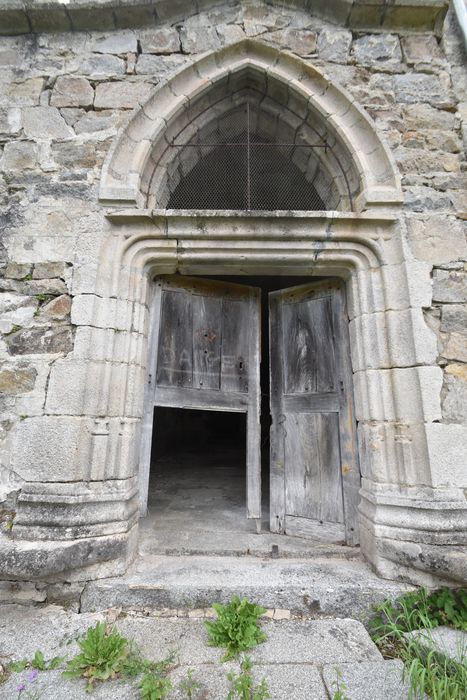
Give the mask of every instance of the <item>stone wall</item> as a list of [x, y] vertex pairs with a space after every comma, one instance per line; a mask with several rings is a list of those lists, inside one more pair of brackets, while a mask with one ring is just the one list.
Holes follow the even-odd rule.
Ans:
[[[404, 252], [422, 281], [431, 273], [433, 302], [425, 304], [425, 321], [437, 336], [439, 364], [444, 370], [441, 394], [435, 382], [430, 399], [437, 406], [427, 436], [432, 455], [433, 485], [467, 488], [467, 471], [463, 457], [467, 443], [467, 305], [466, 261], [467, 175], [463, 151], [467, 144], [467, 84], [466, 59], [454, 18], [449, 13], [441, 35], [407, 30], [364, 32], [337, 27], [300, 10], [282, 9], [259, 2], [235, 2], [173, 23], [109, 32], [96, 31], [23, 34], [0, 38], [0, 225], [1, 309], [0, 374], [1, 410], [0, 515], [4, 538], [15, 532], [16, 499], [26, 481], [74, 481], [67, 462], [45, 476], [39, 472], [51, 445], [21, 449], [23, 461], [15, 459], [15, 471], [11, 469], [11, 446], [18, 434], [27, 436], [39, 417], [57, 413], [57, 396], [69, 400], [66, 369], [62, 360], [75, 349], [75, 324], [84, 295], [92, 293], [102, 242], [112, 233], [103, 208], [98, 202], [98, 187], [103, 161], [118, 130], [133, 109], [144, 102], [156, 85], [201, 54], [250, 36], [288, 50], [325, 72], [332, 82], [344, 86], [373, 119], [381, 136], [389, 144], [402, 176], [405, 204], [402, 222]], [[87, 439], [86, 428], [70, 429], [70, 452], [75, 441]]]

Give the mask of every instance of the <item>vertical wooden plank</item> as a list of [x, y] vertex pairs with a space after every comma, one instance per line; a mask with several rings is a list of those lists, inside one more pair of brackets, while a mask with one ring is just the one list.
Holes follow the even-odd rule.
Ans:
[[338, 365], [340, 369], [339, 386], [339, 397], [340, 401], [339, 424], [340, 453], [345, 521], [346, 543], [350, 545], [359, 544], [358, 515], [359, 492], [361, 480], [358, 457], [355, 416], [354, 412], [352, 374], [348, 325], [348, 320], [345, 303], [344, 289], [340, 288], [333, 296], [333, 315], [336, 332], [336, 339], [335, 343]]
[[249, 336], [248, 377], [249, 397], [247, 417], [247, 517], [257, 519], [260, 528], [262, 511], [261, 506], [261, 455], [260, 451], [261, 439], [260, 417], [261, 403], [260, 378], [261, 326], [260, 322], [261, 312], [261, 291], [251, 288], [248, 303], [248, 328]]
[[289, 394], [308, 392], [316, 392], [318, 358], [315, 347], [315, 336], [306, 301], [305, 303], [283, 303], [280, 311], [282, 319], [282, 332], [281, 341], [283, 353], [287, 348], [287, 361], [284, 365], [284, 393]]
[[270, 531], [280, 533], [284, 532], [285, 522], [285, 430], [284, 426], [285, 416], [282, 409], [283, 381], [283, 370], [282, 361], [283, 353], [282, 340], [283, 336], [280, 297], [280, 292], [269, 293], [269, 309], [270, 317], [269, 321], [270, 371], [270, 401], [272, 422], [270, 432]]
[[334, 413], [293, 413], [287, 415], [286, 430], [286, 513], [329, 523], [344, 522], [340, 471], [340, 460], [338, 436], [338, 415]]
[[161, 310], [162, 286], [160, 282], [155, 284], [155, 291], [150, 310], [148, 348], [147, 373], [143, 410], [143, 415], [141, 423], [141, 436], [139, 460], [139, 504], [141, 517], [147, 515], [148, 492], [151, 461], [151, 452], [154, 414], [154, 400], [156, 381], [157, 352], [160, 326]]
[[249, 389], [249, 374], [250, 370], [248, 365], [249, 357], [249, 320], [248, 315], [250, 308], [248, 301], [224, 298], [222, 310], [222, 340], [221, 363], [221, 390], [226, 391], [237, 391], [247, 393]]
[[220, 390], [220, 382], [222, 327], [222, 299], [200, 295], [194, 295], [192, 299], [193, 335], [193, 388], [211, 389]]
[[158, 349], [157, 378], [157, 384], [164, 386], [193, 387], [193, 356], [192, 296], [182, 291], [174, 291], [170, 289], [163, 289], [161, 319]]

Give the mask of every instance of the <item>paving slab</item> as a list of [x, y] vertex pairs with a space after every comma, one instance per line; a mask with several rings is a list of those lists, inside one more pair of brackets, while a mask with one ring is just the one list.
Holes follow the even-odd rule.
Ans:
[[[221, 662], [224, 650], [208, 646], [208, 637], [203, 618], [175, 617], [170, 618], [121, 613], [116, 609], [98, 613], [77, 613], [54, 606], [34, 608], [17, 605], [0, 606], [0, 663], [6, 665], [9, 661], [32, 658], [36, 650], [41, 650], [46, 660], [58, 655], [68, 659], [78, 652], [77, 638], [100, 619], [115, 624], [121, 633], [136, 645], [144, 657], [158, 662], [172, 651], [176, 651], [176, 666], [170, 673], [173, 689], [169, 700], [181, 700], [187, 696], [182, 686], [190, 668], [199, 686], [193, 694], [193, 700], [225, 700], [229, 688], [228, 673], [239, 672], [239, 661]], [[248, 652], [253, 664], [253, 676], [258, 684], [265, 677], [272, 697], [278, 700], [326, 700], [327, 696], [321, 672], [322, 665], [330, 674], [337, 664], [341, 666], [352, 681], [351, 671], [354, 666], [361, 669], [380, 668], [382, 657], [361, 623], [350, 619], [280, 620], [263, 618], [261, 623], [268, 640]], [[17, 697], [17, 688], [21, 683], [45, 700], [83, 700], [88, 697], [84, 681], [65, 679], [62, 674], [65, 662], [60, 670], [41, 672], [31, 684], [28, 680], [29, 672], [13, 673], [0, 687], [0, 700], [11, 700]], [[128, 681], [112, 681], [96, 684], [92, 697], [98, 700], [131, 700], [140, 696], [135, 679]], [[354, 700], [360, 700], [359, 694], [350, 696]], [[327, 681], [332, 684], [332, 674]]]
[[235, 595], [253, 600], [267, 608], [280, 608], [317, 616], [357, 617], [366, 615], [372, 606], [388, 598], [394, 598], [411, 589], [408, 585], [384, 580], [375, 575], [363, 561], [357, 560], [318, 558], [309, 560], [289, 558], [279, 559], [252, 557], [181, 556], [175, 557], [159, 555], [137, 560], [124, 576], [91, 582], [86, 586], [81, 599], [81, 611], [95, 611], [118, 606], [128, 609], [200, 607], [209, 607], [214, 602], [226, 603]]
[[[409, 689], [409, 684], [403, 680], [403, 663], [399, 660], [390, 660], [377, 663], [343, 663], [323, 667], [323, 679], [331, 698], [339, 688], [345, 696], [352, 700], [407, 700]], [[412, 699], [417, 700], [417, 696]]]
[[407, 639], [417, 640], [427, 653], [433, 650], [445, 658], [461, 663], [467, 663], [467, 633], [460, 630], [456, 630], [445, 626], [439, 626], [429, 630], [418, 630], [404, 634]]

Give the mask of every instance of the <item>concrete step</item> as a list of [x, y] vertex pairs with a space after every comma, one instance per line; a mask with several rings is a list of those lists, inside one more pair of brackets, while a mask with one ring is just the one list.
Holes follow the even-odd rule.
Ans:
[[[258, 683], [263, 677], [267, 682], [272, 700], [329, 700], [339, 688], [352, 700], [407, 700], [408, 690], [402, 679], [402, 663], [397, 661], [384, 661], [362, 624], [352, 619], [261, 621], [268, 639], [249, 653], [253, 663], [253, 674]], [[193, 676], [199, 685], [193, 695], [193, 700], [225, 700], [229, 687], [227, 673], [239, 673], [238, 661], [220, 662], [224, 651], [209, 646], [203, 619], [144, 617], [135, 612], [115, 620], [116, 627], [139, 648], [143, 656], [153, 661], [159, 661], [173, 649], [177, 655], [177, 666], [168, 674], [174, 688], [169, 696], [170, 700], [185, 700], [188, 694], [179, 686], [187, 678], [188, 668], [193, 669]], [[36, 609], [7, 606], [0, 609], [0, 650], [7, 650], [10, 661], [33, 657], [35, 649], [41, 649], [47, 660], [58, 654], [68, 659], [77, 653], [76, 637], [101, 619], [109, 619], [109, 613], [79, 614], [64, 611], [52, 606]], [[24, 680], [30, 691], [48, 700], [83, 700], [88, 697], [83, 680], [66, 680], [59, 671], [40, 672], [32, 687], [27, 679], [28, 673], [14, 674], [0, 688], [0, 700], [16, 697], [16, 687]], [[96, 684], [93, 697], [99, 700], [132, 700], [140, 697], [136, 681], [116, 681]]]
[[86, 585], [81, 598], [81, 611], [96, 611], [111, 607], [139, 610], [188, 608], [192, 609], [210, 607], [213, 602], [227, 603], [234, 595], [247, 598], [267, 608], [279, 608], [314, 617], [324, 616], [353, 617], [366, 616], [371, 606], [388, 597], [395, 597], [412, 588], [404, 584], [386, 581], [376, 576], [363, 561], [354, 559], [316, 558], [308, 560], [291, 558], [277, 559], [252, 557], [188, 556], [148, 556], [137, 559], [125, 576], [98, 580]]

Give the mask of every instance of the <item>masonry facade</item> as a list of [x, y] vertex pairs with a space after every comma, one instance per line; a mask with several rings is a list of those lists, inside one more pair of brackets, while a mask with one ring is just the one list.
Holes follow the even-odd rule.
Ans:
[[[140, 3], [125, 15], [109, 2], [98, 3], [91, 18], [73, 5], [48, 4], [39, 15], [2, 2], [3, 35], [0, 39], [0, 195], [2, 199], [0, 388], [2, 393], [0, 488], [0, 576], [4, 581], [45, 582], [81, 581], [124, 572], [135, 553], [152, 427], [150, 384], [154, 323], [150, 316], [158, 276], [287, 275], [340, 279], [346, 294], [361, 489], [357, 506], [362, 553], [382, 576], [424, 584], [459, 583], [467, 579], [466, 528], [467, 500], [467, 313], [466, 254], [467, 178], [465, 170], [467, 103], [466, 57], [455, 19], [443, 4], [428, 3], [402, 6], [398, 16], [331, 2], [335, 21], [306, 3], [214, 2], [193, 9], [193, 3]], [[298, 133], [310, 144], [326, 139], [327, 151], [307, 158], [294, 154], [294, 164], [305, 173], [315, 172], [318, 195], [333, 190], [325, 211], [179, 210], [165, 208], [177, 187], [202, 158], [202, 148], [171, 149], [174, 138], [193, 144], [246, 102], [266, 115], [262, 129], [268, 138], [282, 140]]]

